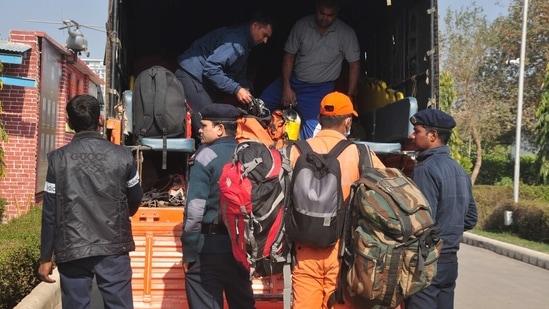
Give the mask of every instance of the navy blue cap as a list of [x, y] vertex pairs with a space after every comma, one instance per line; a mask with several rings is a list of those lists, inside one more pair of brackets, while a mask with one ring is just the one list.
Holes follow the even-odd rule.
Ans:
[[410, 118], [410, 122], [414, 125], [418, 124], [423, 125], [445, 129], [451, 129], [455, 127], [456, 123], [452, 116], [437, 109], [426, 109], [420, 111], [415, 114]]
[[205, 120], [220, 121], [236, 121], [237, 118], [241, 116], [241, 111], [234, 106], [229, 104], [217, 103], [212, 103], [214, 104], [209, 104], [202, 108], [200, 112], [201, 119]]

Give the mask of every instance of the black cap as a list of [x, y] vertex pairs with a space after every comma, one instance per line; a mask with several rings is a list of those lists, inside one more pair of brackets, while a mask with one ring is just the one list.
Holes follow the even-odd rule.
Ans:
[[229, 104], [217, 103], [212, 103], [214, 104], [209, 104], [202, 108], [203, 109], [199, 112], [201, 119], [205, 120], [220, 121], [236, 121], [237, 118], [241, 116], [241, 111], [234, 106]]
[[410, 118], [410, 122], [414, 125], [418, 124], [423, 125], [445, 129], [450, 129], [450, 130], [456, 126], [456, 123], [452, 116], [437, 109], [427, 109], [419, 111]]

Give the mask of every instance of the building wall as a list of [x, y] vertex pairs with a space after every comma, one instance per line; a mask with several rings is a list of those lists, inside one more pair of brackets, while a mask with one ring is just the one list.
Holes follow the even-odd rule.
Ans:
[[[26, 211], [26, 206], [35, 201], [35, 196], [37, 148], [39, 104], [40, 93], [38, 88], [28, 88], [4, 85], [4, 89], [0, 91], [0, 98], [3, 108], [1, 116], [9, 140], [2, 145], [5, 153], [4, 158], [6, 165], [6, 177], [0, 180], [0, 196], [8, 201], [4, 214], [6, 219], [14, 217]], [[32, 47], [26, 54], [21, 65], [11, 64], [4, 64], [4, 74], [13, 76], [29, 78], [39, 80], [40, 69], [40, 58], [37, 36], [30, 34], [14, 34], [11, 40], [31, 45]]]
[[[3, 108], [0, 118], [8, 135], [8, 141], [2, 144], [5, 153], [4, 158], [6, 165], [6, 177], [0, 180], [0, 197], [8, 201], [2, 220], [4, 222], [26, 212], [30, 206], [41, 203], [41, 192], [43, 191], [46, 167], [44, 161], [39, 158], [41, 142], [40, 138], [42, 105], [41, 84], [42, 61], [41, 54], [44, 35], [36, 32], [15, 30], [10, 33], [10, 41], [28, 44], [33, 47], [27, 52], [21, 65], [11, 64], [4, 64], [4, 75], [23, 77], [37, 80], [37, 88], [28, 88], [4, 85], [0, 93], [0, 98]], [[56, 104], [57, 127], [55, 129], [55, 149], [69, 143], [73, 134], [66, 131], [65, 106], [73, 94], [88, 93], [90, 78], [72, 62], [72, 56], [67, 56], [65, 51], [59, 49], [59, 44], [52, 42], [55, 48], [50, 50], [59, 53], [58, 71], [61, 75], [59, 85], [59, 93]], [[74, 85], [74, 81], [80, 81], [80, 85]], [[71, 76], [75, 77], [71, 83]]]

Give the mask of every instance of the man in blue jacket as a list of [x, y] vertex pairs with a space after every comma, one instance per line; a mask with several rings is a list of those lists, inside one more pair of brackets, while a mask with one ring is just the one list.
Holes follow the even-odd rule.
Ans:
[[184, 215], [183, 232], [181, 237], [183, 250], [183, 266], [185, 273], [185, 284], [187, 297], [190, 308], [206, 309], [223, 308], [223, 295], [225, 295], [229, 308], [244, 309], [254, 309], [253, 291], [249, 274], [243, 267], [239, 267], [233, 255], [231, 241], [226, 227], [220, 218], [219, 210], [220, 206], [218, 181], [223, 167], [231, 159], [237, 144], [235, 137], [236, 127], [236, 120], [240, 113], [238, 109], [232, 105], [215, 103], [205, 106], [200, 112], [201, 122], [200, 135], [202, 146], [198, 149], [193, 157], [189, 178], [187, 202]]
[[454, 292], [458, 271], [457, 255], [464, 231], [472, 229], [477, 224], [477, 210], [472, 191], [472, 186], [469, 175], [465, 171], [455, 160], [450, 157], [450, 151], [447, 143], [456, 124], [451, 116], [437, 109], [426, 109], [417, 113], [409, 119], [414, 126], [414, 130], [411, 137], [419, 154], [417, 158], [418, 163], [411, 176], [431, 205], [432, 213], [440, 228], [440, 235], [444, 242], [437, 266], [437, 273], [429, 287], [407, 299], [405, 309], [452, 309], [454, 302]]
[[175, 74], [181, 82], [184, 88], [187, 101], [194, 111], [192, 121], [194, 137], [198, 138], [198, 130], [200, 126], [200, 119], [197, 113], [213, 102], [212, 95], [217, 92], [235, 96], [240, 103], [247, 104], [251, 103], [253, 98], [249, 90], [250, 88], [246, 77], [247, 63], [249, 53], [252, 47], [266, 43], [272, 35], [272, 22], [270, 17], [258, 12], [252, 18], [250, 22], [242, 25], [231, 27], [223, 27], [212, 31], [197, 40], [184, 52], [178, 58], [179, 67]]

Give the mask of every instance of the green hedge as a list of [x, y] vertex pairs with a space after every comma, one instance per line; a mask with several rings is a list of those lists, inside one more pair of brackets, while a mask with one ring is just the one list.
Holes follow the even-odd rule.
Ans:
[[[478, 185], [490, 185], [512, 183], [514, 175], [514, 169], [515, 161], [508, 156], [496, 155], [486, 154], [488, 155], [483, 156], [482, 165], [477, 178], [476, 183]], [[543, 184], [540, 176], [539, 175], [539, 165], [537, 164], [535, 155], [523, 155], [520, 159], [520, 182], [529, 185], [538, 185]]]
[[[512, 186], [474, 186], [474, 193], [479, 214], [478, 228], [492, 232], [508, 232], [527, 240], [549, 243], [549, 186], [531, 186], [521, 185], [519, 189], [519, 199], [518, 203], [514, 203]], [[511, 225], [507, 226], [504, 225], [504, 211], [513, 211], [513, 221]]]
[[0, 225], [0, 267], [0, 309], [11, 309], [21, 301], [40, 282], [37, 276], [38, 263], [40, 251], [41, 207], [32, 207], [28, 213], [18, 218], [10, 220], [7, 224]]

